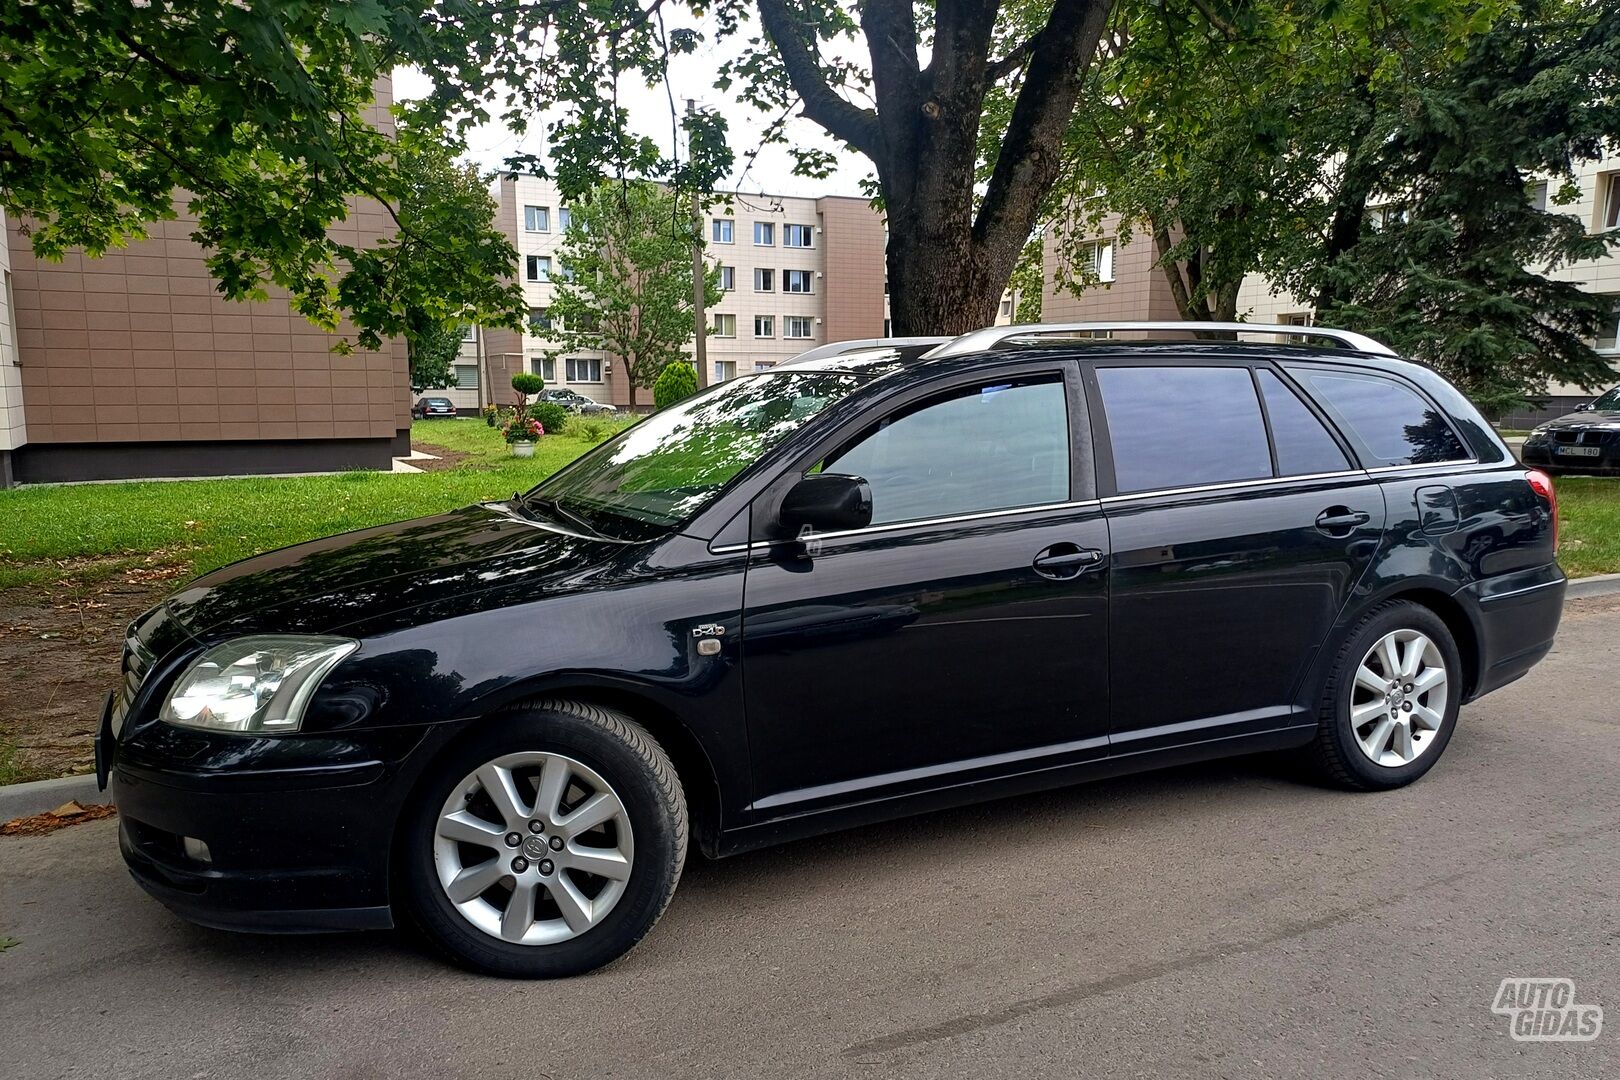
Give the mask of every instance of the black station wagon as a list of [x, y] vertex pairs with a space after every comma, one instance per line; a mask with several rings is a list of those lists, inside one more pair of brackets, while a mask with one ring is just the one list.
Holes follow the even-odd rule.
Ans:
[[[140, 885], [183, 916], [212, 926], [263, 931], [382, 928], [406, 918], [457, 961], [486, 972], [539, 977], [584, 972], [621, 956], [651, 929], [673, 894], [691, 843], [708, 857], [919, 811], [1216, 756], [1291, 749], [1328, 781], [1359, 791], [1407, 785], [1437, 763], [1467, 702], [1522, 675], [1550, 649], [1563, 605], [1553, 486], [1518, 462], [1468, 402], [1440, 376], [1359, 335], [1319, 328], [1228, 326], [1232, 340], [1163, 340], [1189, 324], [998, 327], [935, 345], [859, 348], [724, 382], [645, 419], [512, 500], [333, 537], [252, 558], [197, 580], [130, 626], [121, 688], [108, 699], [97, 762], [120, 810], [122, 852]], [[1146, 330], [1160, 341], [1102, 340], [1097, 333]]]

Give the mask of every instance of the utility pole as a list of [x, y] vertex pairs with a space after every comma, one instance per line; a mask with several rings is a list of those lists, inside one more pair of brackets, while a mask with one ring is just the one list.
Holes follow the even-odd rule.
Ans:
[[[691, 206], [693, 237], [693, 307], [694, 329], [694, 360], [696, 369], [697, 385], [700, 390], [709, 386], [709, 373], [706, 357], [707, 318], [705, 308], [705, 286], [706, 270], [703, 254], [703, 224], [701, 199], [695, 188], [691, 196]], [[689, 118], [695, 111], [695, 101], [687, 98], [686, 109]]]

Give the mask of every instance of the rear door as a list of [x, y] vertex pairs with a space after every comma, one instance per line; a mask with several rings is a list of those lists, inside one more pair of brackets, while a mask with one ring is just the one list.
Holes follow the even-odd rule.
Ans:
[[1301, 678], [1377, 549], [1386, 515], [1379, 486], [1354, 464], [1349, 449], [1283, 372], [1268, 363], [1202, 358], [1182, 360], [1099, 361], [1085, 369], [1101, 490], [1111, 537], [1110, 648], [1111, 738], [1115, 754], [1284, 726], [1298, 719]]

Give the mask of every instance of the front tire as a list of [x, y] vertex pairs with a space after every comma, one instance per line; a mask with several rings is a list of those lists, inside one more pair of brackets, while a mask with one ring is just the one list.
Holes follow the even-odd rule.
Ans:
[[433, 945], [459, 964], [487, 974], [527, 978], [565, 977], [590, 971], [623, 956], [653, 927], [672, 897], [686, 856], [688, 820], [683, 791], [671, 762], [653, 737], [628, 717], [609, 708], [547, 699], [487, 717], [479, 730], [433, 765], [414, 795], [402, 825], [400, 898], [407, 915]]
[[1308, 751], [1318, 773], [1335, 785], [1358, 791], [1385, 790], [1403, 786], [1420, 778], [1438, 761], [1453, 733], [1463, 690], [1461, 657], [1449, 628], [1432, 610], [1411, 601], [1393, 601], [1370, 611], [1355, 624], [1340, 647], [1319, 706], [1319, 728]]

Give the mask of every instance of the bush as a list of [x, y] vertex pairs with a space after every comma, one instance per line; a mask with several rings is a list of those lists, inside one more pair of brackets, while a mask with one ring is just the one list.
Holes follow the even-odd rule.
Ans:
[[677, 360], [669, 363], [663, 368], [654, 383], [653, 392], [656, 408], [662, 409], [696, 393], [698, 388], [696, 374], [692, 365], [685, 361]]
[[528, 415], [538, 420], [548, 433], [561, 433], [569, 421], [568, 411], [561, 405], [554, 402], [542, 401], [529, 406], [527, 410]]
[[539, 393], [544, 389], [545, 383], [541, 376], [525, 372], [519, 372], [512, 375], [511, 382], [513, 389], [526, 397]]
[[482, 414], [487, 425], [493, 428], [497, 426], [501, 421], [500, 410], [493, 404], [483, 406]]

